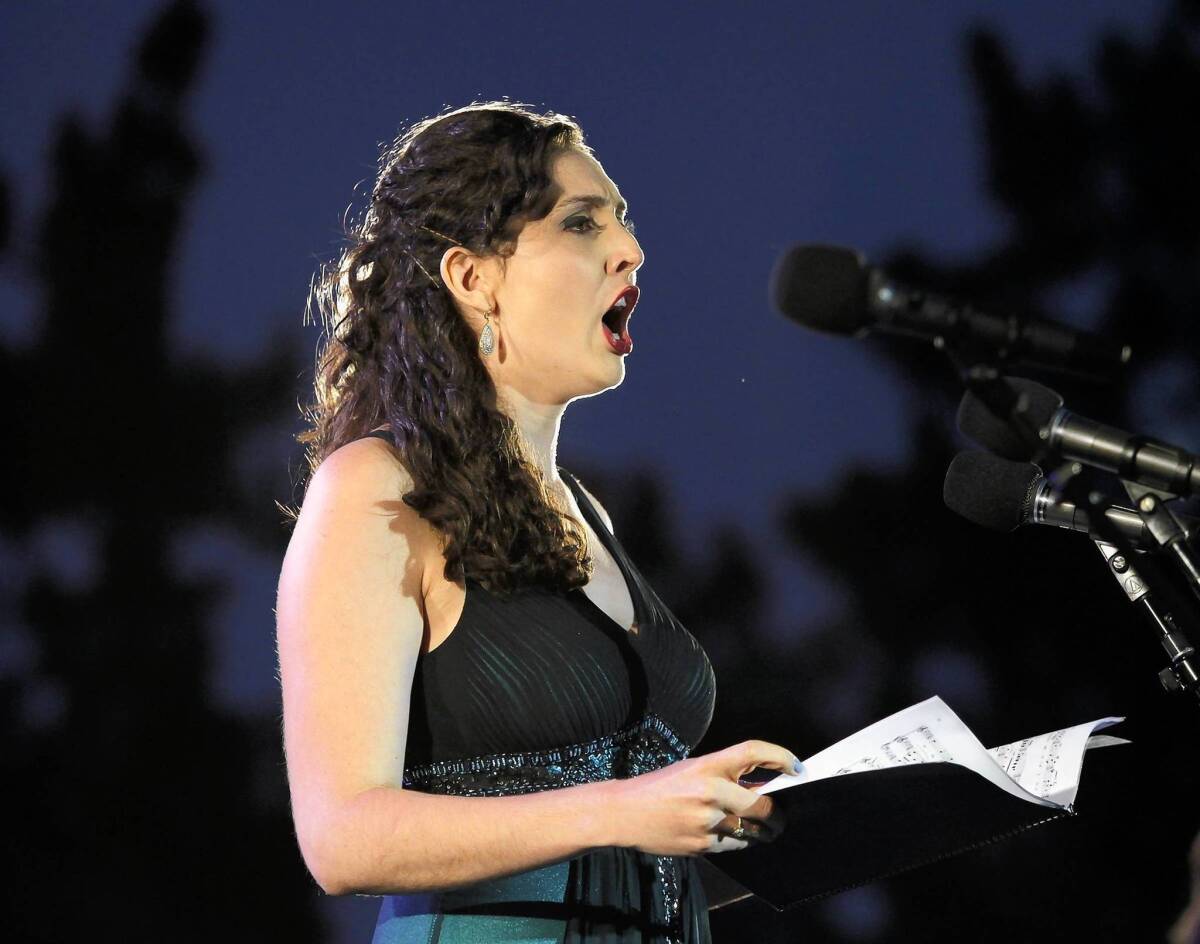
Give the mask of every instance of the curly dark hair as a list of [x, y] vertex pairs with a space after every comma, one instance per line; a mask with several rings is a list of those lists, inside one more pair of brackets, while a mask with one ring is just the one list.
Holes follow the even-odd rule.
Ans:
[[330, 453], [386, 422], [415, 487], [401, 498], [441, 533], [447, 580], [470, 578], [501, 597], [528, 586], [567, 591], [587, 583], [592, 571], [585, 530], [571, 514], [556, 507], [539, 468], [527, 456], [514, 421], [498, 407], [496, 388], [478, 353], [476, 336], [436, 276], [449, 239], [484, 257], [497, 257], [502, 271], [524, 223], [544, 218], [561, 195], [550, 174], [553, 158], [572, 149], [592, 154], [576, 121], [557, 113], [538, 114], [525, 105], [503, 101], [474, 103], [413, 124], [381, 151], [377, 181], [361, 223], [346, 230], [347, 244], [334, 264], [323, 265], [308, 302], [317, 302], [325, 328], [318, 348], [313, 401], [303, 411], [309, 427], [296, 438], [305, 445], [309, 477]]

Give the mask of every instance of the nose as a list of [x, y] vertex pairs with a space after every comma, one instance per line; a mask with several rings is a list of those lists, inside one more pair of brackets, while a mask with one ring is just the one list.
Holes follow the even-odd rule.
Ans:
[[617, 241], [610, 254], [608, 261], [608, 274], [617, 274], [633, 272], [640, 268], [644, 261], [645, 256], [636, 238], [623, 226], [617, 226]]

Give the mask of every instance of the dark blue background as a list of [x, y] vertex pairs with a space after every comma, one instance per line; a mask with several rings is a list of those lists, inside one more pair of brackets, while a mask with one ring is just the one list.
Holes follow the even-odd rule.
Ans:
[[[738, 522], [771, 564], [768, 617], [784, 647], [839, 609], [840, 600], [808, 563], [781, 549], [775, 519], [784, 493], [818, 494], [854, 463], [896, 467], [910, 457], [910, 383], [853, 342], [804, 333], [769, 310], [766, 278], [775, 256], [795, 240], [855, 245], [876, 259], [903, 243], [947, 261], [968, 256], [1003, 238], [1008, 223], [983, 192], [981, 137], [963, 64], [962, 31], [976, 22], [994, 26], [1029, 80], [1063, 70], [1084, 87], [1095, 40], [1107, 28], [1138, 42], [1150, 38], [1166, 4], [1136, 0], [1065, 4], [1018, 2], [800, 4], [526, 3], [508, 9], [495, 4], [260, 4], [211, 1], [215, 31], [188, 123], [208, 166], [189, 210], [171, 290], [173, 357], [180, 366], [199, 360], [252, 364], [285, 334], [302, 334], [310, 350], [317, 334], [301, 320], [315, 266], [335, 253], [342, 214], [360, 209], [375, 169], [377, 146], [410, 121], [474, 100], [505, 97], [573, 115], [628, 201], [646, 256], [626, 382], [617, 391], [575, 404], [564, 419], [560, 460], [614, 473], [643, 466], [667, 482], [683, 551], [700, 557], [720, 522]], [[17, 232], [33, 224], [47, 196], [46, 160], [52, 124], [68, 109], [100, 128], [127, 74], [129, 52], [162, 3], [126, 0], [118, 4], [43, 2], [7, 6], [1, 16], [0, 167], [11, 176]], [[231, 587], [216, 617], [213, 699], [248, 715], [265, 716], [277, 710], [272, 609], [278, 562], [223, 529], [197, 528], [177, 537], [179, 566], [220, 575]], [[87, 534], [64, 522], [41, 529], [31, 546], [3, 550], [12, 574], [44, 566], [83, 586], [91, 569]], [[17, 349], [38, 337], [40, 299], [17, 239], [0, 271], [0, 339]], [[376, 900], [326, 899], [349, 941], [364, 941], [361, 923], [373, 919]], [[1085, 281], [1056, 298], [1061, 318], [1086, 324], [1102, 289]], [[264, 445], [259, 461], [295, 464], [297, 419]], [[6, 672], [20, 666], [30, 645], [13, 629], [0, 649]], [[54, 715], [53, 692], [31, 711]]]

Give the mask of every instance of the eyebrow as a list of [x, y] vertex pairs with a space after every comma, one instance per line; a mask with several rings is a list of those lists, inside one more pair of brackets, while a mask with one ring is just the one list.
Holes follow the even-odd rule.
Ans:
[[[600, 195], [578, 195], [562, 199], [558, 205], [563, 206], [573, 204], [580, 204], [590, 206], [596, 208], [602, 208], [610, 205], [610, 201], [607, 197]], [[625, 215], [628, 209], [627, 205], [623, 200], [616, 204], [616, 210], [619, 215]]]

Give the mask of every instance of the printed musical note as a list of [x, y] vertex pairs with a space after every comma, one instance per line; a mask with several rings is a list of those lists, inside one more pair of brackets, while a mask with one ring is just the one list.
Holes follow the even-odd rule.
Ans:
[[831, 776], [918, 763], [949, 762], [965, 766], [1012, 795], [1041, 805], [1070, 808], [1077, 791], [1083, 756], [1088, 747], [1127, 742], [1106, 735], [1098, 736], [1092, 733], [1124, 719], [1111, 717], [1029, 738], [987, 750], [961, 720], [939, 697], [935, 696], [866, 727], [804, 761], [805, 773], [798, 775], [782, 774], [757, 792], [765, 794]]

